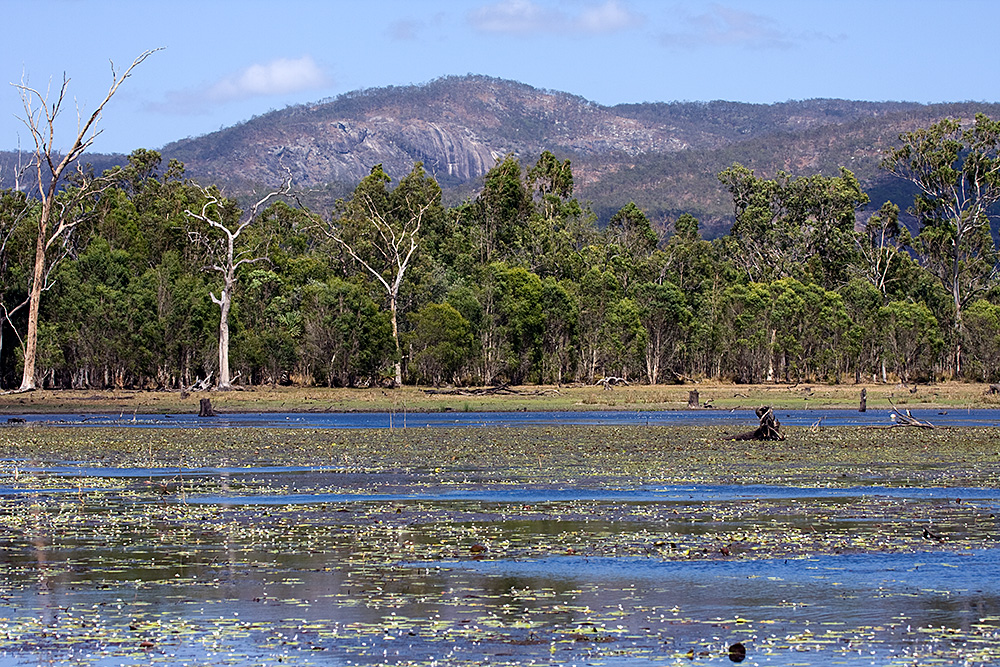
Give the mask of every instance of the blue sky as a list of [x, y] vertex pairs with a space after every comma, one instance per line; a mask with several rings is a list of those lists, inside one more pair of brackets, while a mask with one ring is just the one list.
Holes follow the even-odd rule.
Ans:
[[[139, 147], [158, 148], [174, 139], [201, 135], [272, 110], [325, 99], [356, 89], [426, 82], [441, 76], [474, 73], [516, 80], [541, 88], [565, 91], [602, 103], [726, 100], [763, 103], [822, 97], [929, 102], [1000, 100], [999, 2], [986, 0], [733, 0], [676, 2], [672, 0], [377, 0], [359, 2], [307, 0], [257, 1], [0, 0], [4, 20], [0, 50], [4, 89], [0, 90], [0, 149], [26, 148], [31, 141], [20, 119], [24, 111], [15, 84], [23, 80], [41, 91], [69, 76], [69, 93], [84, 114], [94, 109], [111, 84], [110, 63], [123, 70], [142, 50], [165, 47], [138, 67], [107, 108], [93, 152], [127, 152]], [[76, 108], [68, 105], [54, 145], [63, 147], [75, 132]]]

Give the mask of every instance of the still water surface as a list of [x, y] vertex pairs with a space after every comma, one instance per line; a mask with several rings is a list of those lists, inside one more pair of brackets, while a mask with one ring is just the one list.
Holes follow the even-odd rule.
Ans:
[[[8, 415], [32, 423], [45, 423], [68, 426], [104, 426], [172, 428], [220, 428], [243, 427], [347, 429], [370, 428], [475, 427], [567, 426], [580, 425], [670, 425], [731, 423], [756, 425], [758, 421], [752, 410], [678, 410], [674, 411], [594, 411], [548, 412], [324, 413], [231, 413], [205, 419], [191, 414], [156, 415], [152, 414], [40, 414]], [[824, 426], [853, 425], [861, 426], [892, 425], [891, 411], [878, 409], [860, 413], [855, 410], [818, 409], [814, 410], [779, 410], [775, 412], [783, 424], [809, 426], [818, 422]], [[915, 418], [942, 426], [1000, 426], [1000, 409], [912, 409]]]
[[[81, 461], [0, 461], [0, 665], [564, 665], [732, 665], [738, 659], [746, 665], [1000, 665], [1000, 485], [975, 487], [708, 485], [607, 484], [585, 476], [559, 484], [505, 484], [489, 470], [371, 472], [332, 465], [121, 468]], [[234, 414], [204, 420], [193, 416], [34, 415], [24, 419], [68, 425], [167, 428], [175, 427], [410, 428], [732, 423], [739, 430], [757, 421], [750, 411], [356, 414]], [[888, 412], [779, 411], [786, 424], [873, 425], [890, 423]], [[914, 416], [940, 425], [998, 426], [1000, 413], [992, 410], [914, 411]]]
[[64, 464], [17, 468], [20, 481], [0, 483], [0, 567], [0, 665], [59, 664], [348, 665], [598, 664], [602, 665], [733, 664], [729, 646], [743, 644], [749, 665], [914, 665], [940, 660], [970, 665], [1000, 662], [1000, 554], [997, 516], [1000, 494], [996, 488], [802, 488], [777, 486], [693, 485], [602, 488], [598, 485], [512, 487], [476, 483], [438, 485], [427, 474], [370, 475], [329, 468], [120, 469]]

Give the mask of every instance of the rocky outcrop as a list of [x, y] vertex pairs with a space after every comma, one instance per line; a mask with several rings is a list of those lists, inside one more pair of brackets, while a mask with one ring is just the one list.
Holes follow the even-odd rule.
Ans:
[[334, 183], [347, 192], [377, 164], [398, 179], [420, 161], [445, 189], [464, 195], [501, 158], [512, 153], [527, 167], [545, 150], [572, 160], [577, 197], [593, 203], [593, 209], [603, 221], [631, 200], [661, 222], [686, 211], [722, 231], [732, 213], [731, 202], [715, 176], [737, 160], [768, 176], [781, 169], [797, 174], [836, 173], [840, 165], [848, 166], [871, 193], [875, 207], [898, 192], [878, 166], [884, 148], [896, 141], [900, 132], [928, 125], [943, 117], [972, 117], [977, 111], [1000, 118], [1000, 106], [974, 103], [926, 105], [912, 103], [815, 100], [768, 105], [719, 102], [629, 104], [606, 107], [576, 96], [485, 76], [445, 77], [424, 85], [355, 91], [327, 101], [272, 112], [219, 132], [170, 144], [162, 149], [163, 157], [181, 159], [192, 179], [227, 186], [227, 194], [236, 195], [249, 185], [278, 185], [290, 170], [296, 187], [320, 189]]

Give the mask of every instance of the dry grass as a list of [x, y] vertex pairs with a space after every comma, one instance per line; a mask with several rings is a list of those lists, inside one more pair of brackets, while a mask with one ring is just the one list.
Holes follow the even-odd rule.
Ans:
[[890, 401], [897, 405], [915, 407], [1000, 407], [1000, 396], [989, 395], [987, 385], [955, 382], [911, 387], [899, 385], [743, 385], [705, 382], [697, 384], [618, 387], [612, 390], [583, 386], [531, 386], [519, 388], [518, 393], [487, 396], [470, 396], [428, 393], [422, 387], [343, 389], [308, 387], [257, 387], [228, 392], [211, 392], [192, 394], [182, 398], [179, 392], [63, 390], [0, 395], [0, 414], [36, 413], [197, 413], [200, 398], [210, 398], [216, 410], [233, 412], [468, 411], [669, 410], [686, 408], [689, 392], [697, 388], [700, 402], [727, 409], [756, 407], [765, 404], [786, 409], [857, 407], [861, 389], [866, 388], [869, 408], [887, 408]]

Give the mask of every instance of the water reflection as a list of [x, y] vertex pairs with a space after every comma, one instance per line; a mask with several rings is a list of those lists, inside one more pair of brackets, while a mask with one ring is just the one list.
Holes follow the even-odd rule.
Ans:
[[[208, 469], [185, 476], [185, 487], [162, 490], [124, 475], [103, 477], [97, 491], [70, 490], [8, 494], [0, 505], [0, 665], [71, 659], [79, 664], [315, 664], [597, 662], [608, 665], [645, 664], [652, 660], [730, 665], [730, 645], [743, 643], [749, 664], [801, 664], [805, 653], [816, 663], [863, 664], [959, 658], [974, 665], [1000, 659], [1000, 572], [995, 489], [802, 489], [791, 487], [687, 486], [600, 490], [583, 488], [428, 488], [423, 478], [293, 470]], [[340, 492], [297, 494], [300, 489], [334, 484]], [[946, 542], [921, 537], [924, 525], [947, 537]], [[387, 485], [394, 493], [370, 493]]]

